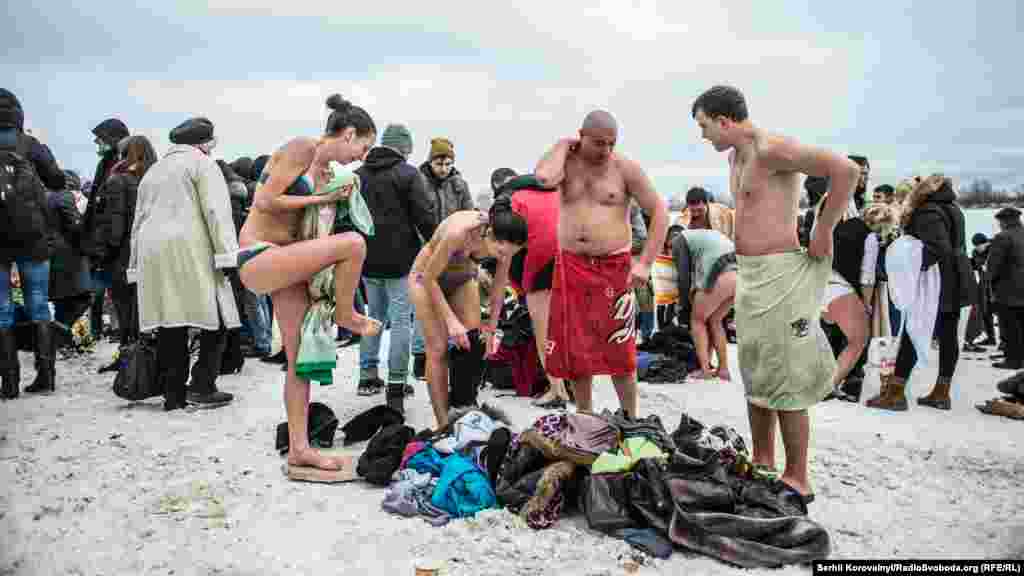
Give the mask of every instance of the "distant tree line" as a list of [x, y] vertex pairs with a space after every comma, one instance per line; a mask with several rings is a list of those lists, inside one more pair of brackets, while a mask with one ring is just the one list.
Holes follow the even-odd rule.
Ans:
[[957, 201], [961, 206], [969, 208], [989, 207], [1006, 204], [1024, 204], [1024, 184], [1020, 185], [1013, 189], [995, 188], [988, 179], [975, 179], [960, 186]]

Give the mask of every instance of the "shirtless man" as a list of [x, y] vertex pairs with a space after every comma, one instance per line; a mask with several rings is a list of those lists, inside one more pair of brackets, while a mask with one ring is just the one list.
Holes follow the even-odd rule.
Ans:
[[[544, 188], [558, 188], [560, 195], [558, 235], [559, 253], [556, 258], [546, 352], [548, 373], [553, 377], [574, 380], [577, 409], [582, 412], [592, 411], [591, 383], [594, 375], [607, 374], [611, 376], [622, 408], [629, 417], [637, 417], [635, 317], [636, 305], [633, 287], [649, 281], [651, 267], [664, 242], [668, 224], [667, 206], [637, 163], [613, 152], [617, 137], [617, 121], [606, 111], [594, 111], [586, 116], [578, 137], [564, 138], [552, 147], [538, 163], [535, 175]], [[651, 227], [642, 253], [634, 265], [631, 256], [632, 235], [629, 218], [629, 206], [632, 199], [651, 217]]]
[[[775, 468], [775, 419], [779, 421], [787, 461], [781, 480], [809, 501], [814, 500], [807, 474], [807, 453], [810, 430], [807, 408], [828, 396], [835, 360], [819, 322], [826, 285], [830, 277], [833, 230], [845, 210], [860, 173], [858, 166], [844, 157], [828, 151], [804, 145], [791, 138], [765, 132], [750, 121], [744, 97], [735, 87], [715, 86], [698, 97], [691, 111], [703, 134], [717, 151], [729, 150], [730, 188], [736, 202], [735, 244], [739, 269], [735, 300], [740, 369], [745, 386], [753, 444], [753, 465]], [[831, 192], [818, 219], [806, 252], [799, 247], [796, 225], [801, 174], [830, 177]]]

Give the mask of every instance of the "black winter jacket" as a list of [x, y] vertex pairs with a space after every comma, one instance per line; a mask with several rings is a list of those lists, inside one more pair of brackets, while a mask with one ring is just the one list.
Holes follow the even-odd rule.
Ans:
[[434, 206], [434, 216], [439, 223], [456, 211], [471, 210], [475, 208], [468, 185], [457, 169], [453, 168], [446, 178], [440, 179], [435, 176], [428, 161], [420, 165], [420, 171], [426, 181], [431, 200]]
[[1014, 307], [1024, 307], [1024, 227], [1017, 223], [1015, 226], [996, 234], [992, 241], [988, 252], [987, 271], [987, 278], [990, 282], [997, 302], [1004, 305]]
[[[13, 139], [15, 145], [13, 149], [27, 159], [33, 166], [45, 188], [56, 190], [63, 190], [65, 185], [65, 175], [58, 165], [49, 148], [30, 135], [14, 128]], [[54, 241], [52, 231], [47, 231], [47, 235], [34, 246], [27, 250], [6, 246], [0, 246], [0, 262], [7, 263], [12, 262], [16, 257], [28, 256], [37, 261], [48, 259], [53, 249]], [[46, 198], [44, 197], [39, 200], [46, 211]], [[52, 222], [52, 215], [47, 211], [47, 220]]]
[[81, 246], [84, 253], [91, 258], [93, 265], [107, 268], [115, 262], [126, 268], [128, 264], [130, 253], [130, 237], [133, 224], [139, 181], [131, 172], [114, 170], [114, 174], [110, 176], [101, 188], [95, 189], [85, 216], [92, 217], [92, 222], [87, 221], [83, 218], [82, 233], [83, 241]]
[[367, 253], [363, 268], [363, 275], [370, 278], [399, 278], [409, 274], [411, 267], [425, 240], [429, 240], [438, 224], [435, 214], [436, 208], [428, 191], [424, 177], [398, 152], [388, 147], [378, 147], [371, 150], [362, 166], [356, 170], [361, 182], [361, 191], [374, 222], [375, 236], [366, 237]]
[[846, 219], [836, 225], [833, 231], [833, 270], [851, 285], [859, 296], [863, 297], [861, 279], [861, 275], [865, 249], [865, 242], [871, 232], [861, 217]]
[[86, 293], [91, 290], [88, 259], [79, 249], [82, 217], [78, 210], [73, 193], [69, 190], [48, 192], [48, 206], [54, 244], [50, 262], [49, 299], [56, 301]]
[[904, 231], [920, 240], [925, 246], [922, 265], [925, 270], [937, 261], [941, 275], [940, 312], [953, 312], [959, 309], [959, 288], [958, 255], [966, 251], [965, 245], [954, 246], [955, 239], [964, 237], [964, 216], [959, 207], [954, 203], [955, 195], [951, 189], [940, 190], [934, 193], [920, 206], [914, 210]]

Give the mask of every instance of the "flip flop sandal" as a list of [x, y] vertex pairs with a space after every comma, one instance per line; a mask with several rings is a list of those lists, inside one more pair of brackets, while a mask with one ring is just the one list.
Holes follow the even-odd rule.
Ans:
[[355, 459], [349, 456], [342, 457], [344, 463], [341, 469], [337, 470], [327, 470], [310, 466], [296, 465], [285, 462], [282, 466], [282, 471], [289, 480], [296, 481], [323, 483], [338, 483], [351, 482], [357, 480], [357, 475], [355, 471]]

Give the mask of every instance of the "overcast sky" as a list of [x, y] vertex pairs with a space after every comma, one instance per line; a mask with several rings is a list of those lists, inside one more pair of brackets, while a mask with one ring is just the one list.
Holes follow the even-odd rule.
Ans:
[[842, 152], [866, 154], [872, 162], [872, 186], [915, 173], [940, 170], [961, 180], [984, 176], [1000, 187], [1024, 184], [1024, 84], [1020, 65], [1024, 12], [1014, 0], [939, 3], [919, 1], [807, 2], [532, 2], [376, 2], [228, 0], [164, 2], [145, 9], [121, 2], [11, 2], [0, 26], [0, 78], [23, 102], [29, 127], [52, 148], [60, 163], [91, 178], [97, 159], [90, 128], [113, 115], [166, 150], [168, 130], [190, 116], [205, 115], [215, 123], [219, 144], [214, 155], [227, 159], [270, 152], [291, 137], [319, 134], [326, 118], [325, 97], [337, 91], [369, 111], [382, 131], [387, 122], [405, 122], [414, 133], [413, 163], [424, 161], [431, 137], [446, 136], [456, 143], [456, 163], [475, 193], [488, 185], [490, 171], [502, 165], [526, 172], [557, 138], [574, 133], [588, 110], [606, 108], [620, 120], [619, 152], [638, 160], [667, 198], [694, 184], [727, 192], [727, 159], [702, 142], [689, 112], [694, 97], [712, 84], [729, 83], [745, 91], [754, 123]]

